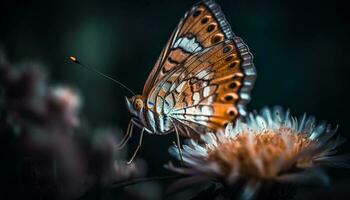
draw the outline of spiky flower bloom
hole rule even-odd
[[[241,193],[245,198],[253,196],[255,191],[260,187],[262,182],[281,182],[294,183],[307,182],[313,180],[321,181],[326,183],[328,179],[319,167],[327,165],[346,165],[342,156],[335,156],[335,149],[341,142],[340,138],[331,139],[337,131],[325,123],[315,124],[315,118],[304,115],[299,119],[290,116],[289,111],[284,112],[279,106],[271,110],[267,108],[261,110],[260,114],[250,114],[246,122],[238,121],[234,128],[229,124],[224,132],[214,134],[210,133],[201,137],[202,141],[189,140],[188,145],[183,145],[183,158],[185,167],[176,167],[171,163],[165,167],[176,172],[194,177],[198,180],[209,179],[213,179],[218,180],[226,186],[232,186],[238,183],[244,183],[244,192]],[[179,159],[179,151],[173,146],[169,151]]]

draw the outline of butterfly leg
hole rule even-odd
[[[132,163],[133,159],[135,158],[138,151],[142,145],[143,136],[145,129],[144,127],[141,132],[140,139],[139,138],[139,143],[134,153],[133,154],[133,155],[129,161],[127,163],[128,165]]]
[[[119,150],[123,148],[124,148],[124,147],[128,141],[132,136],[133,129],[134,125],[134,121],[131,119],[128,125],[127,131],[126,133],[119,144],[118,144],[116,149]]]
[[[180,159],[181,161],[182,166],[184,162],[183,163],[183,158],[181,148],[180,139],[177,127],[174,125],[176,136],[177,141],[177,145],[176,145],[179,152]]]

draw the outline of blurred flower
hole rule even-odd
[[[242,195],[244,199],[248,199],[252,197],[261,186],[265,182],[298,183],[306,183],[312,181],[322,182],[327,184],[328,180],[327,176],[319,168],[323,166],[348,166],[345,162],[346,157],[342,156],[335,156],[336,148],[342,141],[338,136],[335,140],[331,139],[335,134],[336,130],[323,123],[316,125],[314,118],[304,116],[298,120],[290,116],[289,111],[285,112],[280,107],[276,107],[272,110],[266,108],[261,110],[260,114],[250,114],[246,122],[237,121],[235,127],[228,125],[225,131],[215,134],[211,133],[201,136],[202,142],[193,140],[190,140],[188,145],[183,145],[183,158],[185,167],[176,167],[171,163],[165,167],[169,169],[182,174],[190,175],[195,180],[201,181],[213,179],[220,181],[225,185],[229,187],[239,183],[244,183]],[[170,153],[180,159],[177,147],[171,147]]]
[[[50,90],[50,101],[53,107],[54,107],[58,110],[62,110],[63,117],[65,121],[69,124],[73,126],[78,126],[79,124],[79,120],[77,116],[78,110],[80,109],[82,102],[81,103],[81,98],[76,91],[69,87],[65,86],[61,86],[59,87],[55,87]]]
[[[23,191],[28,191],[28,195],[17,193],[10,195],[22,195],[30,199],[74,199],[82,195],[91,188],[104,186],[115,182],[145,175],[146,165],[142,160],[137,160],[129,166],[125,163],[126,151],[115,152],[119,131],[115,129],[101,129],[94,131],[89,128],[86,123],[79,123],[79,112],[82,105],[81,97],[75,88],[67,86],[60,86],[52,87],[48,85],[46,72],[39,65],[25,63],[18,66],[14,66],[1,59],[0,64],[0,136],[5,145],[1,145],[1,152],[12,152],[17,158],[1,159],[6,164],[1,166],[4,170],[0,173],[8,171],[15,166],[21,170],[12,172],[22,174],[1,174],[2,181],[10,183],[13,177],[24,178],[16,181],[21,185],[5,185],[13,190],[23,185]]]

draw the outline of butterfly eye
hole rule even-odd
[[[136,110],[140,110],[143,106],[143,101],[140,99],[136,99],[134,103],[134,107]]]

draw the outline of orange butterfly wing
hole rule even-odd
[[[158,60],[148,79],[144,88],[144,94],[147,98],[147,108],[161,115],[165,115],[171,119],[174,124],[183,129],[190,129],[199,133],[204,133],[208,131],[216,131],[224,128],[227,123],[236,121],[237,117],[246,115],[245,106],[250,98],[249,93],[253,86],[255,80],[256,74],[252,61],[252,56],[247,47],[240,38],[235,37],[231,29],[218,5],[211,1],[203,1],[192,8],[180,22]],[[179,132],[190,137],[189,131]]]
[[[222,42],[203,51],[196,55],[191,56],[182,66],[178,67],[174,73],[167,77],[160,86],[163,90],[166,83],[172,83],[169,90],[158,94],[158,98],[164,96],[162,107],[158,112],[162,110],[166,115],[171,117],[175,121],[192,128],[195,132],[202,133],[210,131],[215,131],[224,129],[229,122],[235,122],[238,116],[243,116],[246,114],[245,107],[246,103],[250,100],[249,93],[252,88],[255,78],[256,73],[252,61],[252,57],[248,50],[247,46],[243,43],[241,39],[236,37],[233,41],[228,41]],[[157,107],[159,102],[156,102]]]
[[[204,49],[224,40],[233,39],[234,36],[229,25],[221,11],[220,7],[212,1],[204,1],[193,6],[191,10],[189,10],[181,20],[167,43],[151,72],[148,77],[143,89],[143,96],[147,97],[156,84],[167,74],[173,70],[182,63],[190,56]]]

